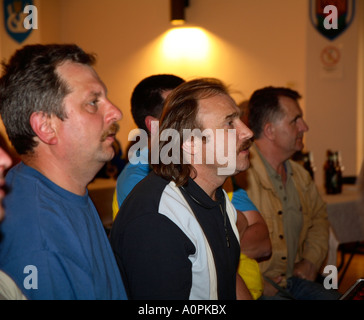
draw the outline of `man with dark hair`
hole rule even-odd
[[[180,85],[168,95],[160,121],[159,141],[152,139],[151,146],[151,163],[153,171],[133,189],[122,205],[111,230],[110,240],[130,298],[135,299],[236,299],[237,285],[240,287],[242,279],[236,276],[240,255],[239,234],[236,224],[237,214],[222,186],[227,177],[247,169],[249,165],[249,150],[252,133],[239,118],[240,112],[224,84],[218,80],[209,78],[189,81]],[[218,157],[222,155],[229,154],[226,160]],[[173,136],[168,139],[168,132]],[[158,159],[153,158],[156,154]]]
[[[251,152],[251,166],[247,171],[234,177],[237,183],[247,191],[248,195],[263,216],[268,226],[272,247],[272,256],[259,264],[266,281],[264,288],[264,298],[285,299],[334,299],[339,297],[338,293],[332,290],[327,290],[320,284],[314,281],[327,254],[329,230],[326,207],[315,185],[308,172],[299,164],[290,160],[294,153],[303,149],[303,141],[304,133],[308,131],[308,127],[303,118],[303,114],[298,102],[300,96],[298,92],[287,88],[275,87],[268,87],[255,91],[249,101],[249,126],[254,133],[254,142]]]
[[[4,67],[4,72],[0,80],[0,111],[9,138],[22,161],[8,172],[6,182],[10,191],[4,201],[7,216],[1,226],[0,251],[0,268],[12,278],[28,299],[126,299],[125,291],[115,259],[97,212],[88,195],[87,186],[106,161],[110,160],[114,154],[112,146],[122,112],[107,99],[106,88],[92,67],[96,59],[75,45],[31,45],[18,50]]]
[[[145,78],[137,84],[133,91],[131,98],[131,111],[136,124],[137,124],[138,128],[145,130],[146,132],[150,132],[150,127],[148,117],[151,117],[158,122],[163,109],[164,102],[171,90],[172,90],[185,81],[176,75],[168,74],[157,74]]]
[[[140,130],[144,130],[150,138],[152,126],[152,121],[158,122],[161,115],[165,99],[171,91],[185,81],[181,77],[169,74],[158,74],[143,78],[134,89],[131,98],[131,111],[135,122]],[[127,196],[137,183],[147,176],[151,170],[148,158],[148,146],[147,144],[135,150],[131,147],[129,157],[129,162],[124,168],[118,177],[112,205],[114,219],[121,205]],[[137,157],[139,161],[134,161]]]

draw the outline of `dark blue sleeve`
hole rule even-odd
[[[158,214],[149,214],[137,218],[123,226],[116,220],[113,227],[110,240],[130,299],[145,300],[151,300],[155,299],[162,300],[188,300],[192,284],[192,266],[189,256],[195,252],[195,247],[185,234],[170,220],[165,216]]]

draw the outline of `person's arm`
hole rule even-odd
[[[309,261],[305,259],[302,259],[302,260],[295,264],[294,267],[293,275],[299,278],[308,280],[313,281],[316,279],[318,271],[315,265]]]
[[[0,270],[0,301],[3,300],[26,300],[26,298],[21,291],[14,281],[5,273]]]
[[[264,220],[258,211],[246,211],[242,212],[237,209],[237,225],[239,233],[241,248],[241,252],[251,258],[259,260],[269,256],[271,253],[271,243],[267,226]]]
[[[240,242],[241,242],[244,237],[244,235],[246,231],[248,228],[248,221],[245,215],[241,211],[237,210],[236,209],[237,213],[237,221],[236,223],[239,234]]]
[[[328,248],[329,226],[327,215],[326,205],[319,194],[317,189],[313,181],[311,181],[304,195],[308,208],[308,212],[304,214],[304,227],[301,234],[305,237],[302,256],[302,260],[294,265],[294,275],[307,279],[315,279],[322,263],[326,256]]]
[[[236,275],[236,296],[237,300],[253,300],[252,296],[246,285],[244,281],[238,273]]]
[[[244,249],[241,248],[240,260],[237,274],[236,279],[236,290],[237,300],[248,300],[257,299],[260,295],[263,289],[263,284],[260,280],[260,272],[259,267],[257,263],[254,259],[249,257],[243,253]],[[237,210],[237,227],[239,232],[239,236],[241,241],[245,241],[245,236],[249,228],[248,221],[243,213]]]
[[[247,226],[244,230],[244,232],[240,232],[241,250],[247,256],[254,259],[262,259],[269,256],[271,253],[271,245],[268,228],[265,221],[257,209],[248,196],[245,190],[241,188],[233,190],[232,198],[232,202],[238,213],[238,221],[239,223],[239,215],[242,214],[247,222]],[[240,220],[242,220],[241,216]]]
[[[251,258],[259,260],[270,256],[272,248],[271,247],[271,243],[269,235],[269,231],[265,221],[261,215],[258,211],[245,211],[241,213],[245,216],[248,223],[248,226],[245,231],[241,240],[241,251],[246,255]]]

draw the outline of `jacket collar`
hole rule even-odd
[[[266,189],[273,189],[273,187],[269,176],[263,161],[262,156],[259,151],[258,148],[254,142],[253,145],[250,150],[250,157],[251,169],[257,172],[259,172],[259,175],[257,175],[259,178],[260,184]]]

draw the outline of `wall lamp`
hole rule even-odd
[[[174,25],[183,25],[185,22],[185,8],[189,6],[189,0],[170,0],[171,14],[171,24]]]

